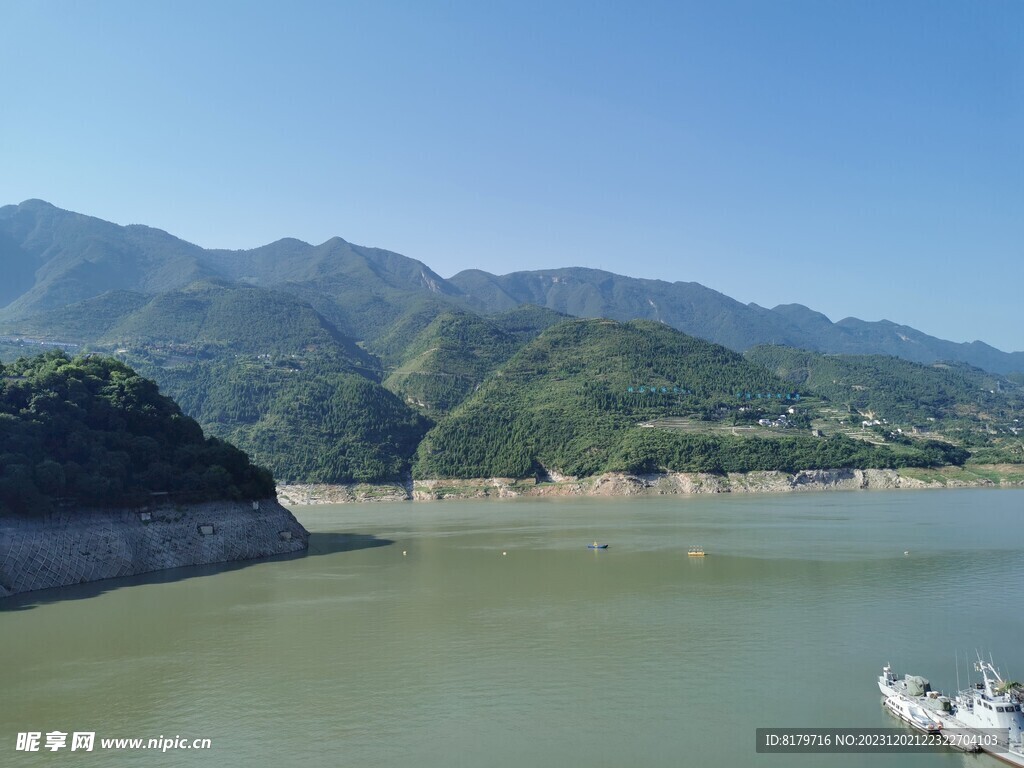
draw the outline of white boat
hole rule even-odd
[[[879,689],[885,697],[904,697],[914,702],[937,717],[945,715],[951,715],[954,707],[952,700],[939,692],[932,690],[929,681],[925,678],[918,676],[907,675],[902,679],[897,679],[887,664],[878,680]]]
[[[921,706],[904,696],[888,696],[883,701],[883,706],[894,715],[916,729],[925,733],[934,734],[940,734],[944,725],[937,719],[928,714]]]
[[[999,748],[993,749],[982,746],[983,750],[1011,765],[1024,767],[1024,714],[1019,690],[1002,678],[992,664],[979,658],[974,664],[975,671],[981,673],[983,680],[956,694],[954,706],[954,717],[959,726],[972,730],[989,729],[998,735]]]
[[[952,699],[932,690],[926,678],[908,675],[901,680],[886,666],[878,679],[879,688],[884,696],[887,709],[906,721],[905,715],[913,706],[923,710],[927,717],[940,723],[943,730],[979,735],[978,748],[1008,764],[1024,768],[1024,714],[1021,707],[1024,695],[1019,688],[1003,680],[993,665],[979,658],[974,665],[975,672],[980,672],[983,680],[960,692]],[[964,748],[954,740],[950,745]],[[998,743],[991,744],[993,736]]]

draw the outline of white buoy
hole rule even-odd
[[[904,556],[909,556],[909,550],[905,550],[904,552]]]
[[[507,551],[503,551],[502,554],[503,556],[507,556]]]
[[[407,555],[407,551],[405,550],[403,550],[402,553],[403,556],[405,556]]]

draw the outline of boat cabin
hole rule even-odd
[[[1024,715],[1020,701],[1010,694],[1008,686],[988,662],[979,661],[974,667],[983,673],[984,682],[976,684],[957,696],[958,719],[975,728],[989,728],[996,729],[1006,736],[1000,736],[1000,741],[1005,744],[1008,737],[1010,743],[1020,744],[1024,735]]]

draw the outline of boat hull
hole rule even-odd
[[[923,713],[920,708],[908,699],[897,696],[891,696],[884,699],[883,706],[893,715],[917,730],[929,734],[941,734],[942,724],[938,721]]]
[[[952,732],[961,733],[990,734],[993,728],[986,724],[965,722],[958,717],[959,710],[964,704],[962,691],[950,709],[950,700],[946,697],[934,698],[939,695],[932,691],[928,696],[919,696],[911,694],[908,689],[909,676],[903,680],[897,679],[887,665],[877,682],[883,697],[883,704],[889,712],[918,730],[939,734],[950,733],[946,745],[967,752],[984,752],[1006,764],[1024,768],[1024,743],[1016,739],[1009,743],[1004,735],[1000,748],[994,749],[982,743],[970,749],[952,739]],[[923,720],[934,720],[940,727],[936,730],[927,730]],[[1010,701],[987,700],[997,707],[1005,707]],[[925,718],[920,722],[913,722],[910,715],[916,712]],[[945,701],[947,707],[943,710],[936,710],[935,704]],[[991,681],[986,676],[985,685],[989,686]]]

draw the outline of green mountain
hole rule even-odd
[[[546,329],[569,318],[568,315],[531,304],[525,304],[494,315],[489,315],[489,320],[499,329],[523,342],[531,341]]]
[[[739,351],[763,344],[778,344],[828,353],[893,355],[918,362],[959,361],[999,373],[1024,372],[1024,352],[1005,353],[981,342],[962,344],[937,339],[912,328],[887,321],[869,322],[849,318],[836,322],[802,305],[783,305],[770,309],[741,303],[698,284],[629,278],[593,269],[573,268],[494,275],[472,269],[445,280],[420,261],[381,249],[356,246],[337,237],[315,246],[290,238],[247,251],[206,250],[150,227],[117,225],[62,210],[36,199],[17,205],[0,208],[0,258],[5,278],[0,288],[0,319],[24,318],[118,291],[151,295],[184,288],[198,280],[224,280],[277,290],[305,301],[344,335],[371,343],[384,336],[417,305],[435,316],[453,308],[472,309],[488,315],[528,303],[573,316],[655,320]],[[104,321],[82,317],[86,325]]]
[[[566,268],[560,269],[514,273],[498,277],[477,271],[463,272],[452,277],[450,282],[477,301],[478,306],[504,309],[523,303],[536,305],[572,316],[588,318],[609,318],[623,321],[643,319],[664,323],[688,333],[741,351],[753,343],[787,343],[785,324],[777,322],[767,310],[744,305],[722,294],[695,283],[676,283],[625,277],[595,269]]]
[[[368,349],[380,357],[385,364],[394,368],[414,354],[418,354],[415,347],[422,344],[419,338],[438,317],[446,313],[458,316],[468,317],[470,313],[434,302],[421,300],[413,303],[409,309],[381,335],[368,344]],[[485,315],[490,327],[510,336],[522,343],[532,340],[545,329],[568,318],[568,316],[554,311],[532,305],[520,305],[501,313]]]
[[[263,464],[271,468],[280,482],[335,483],[399,480],[407,475],[418,443],[431,424],[378,383],[350,370],[336,357],[251,356],[241,355],[161,368],[141,367],[160,381],[160,385],[212,433],[232,441]]]
[[[291,292],[307,301],[345,333],[358,338],[373,339],[406,312],[409,304],[417,301],[446,308],[459,301],[459,292],[421,262],[381,249],[356,246],[336,237],[316,247],[291,238],[248,251],[207,251],[204,256],[206,264],[230,279]]]
[[[73,304],[113,291],[128,291],[150,295],[180,289],[200,280],[218,279],[283,290],[308,302],[343,332],[359,338],[375,336],[403,313],[409,300],[424,299],[448,305],[459,301],[459,291],[421,262],[381,249],[359,247],[336,237],[316,247],[291,238],[246,251],[207,250],[152,228],[134,225],[125,227],[60,209],[37,199],[0,208],[0,264],[4,265],[6,280],[0,290],[0,318],[15,319]]]
[[[811,390],[825,397],[841,412],[849,413],[851,422],[884,420],[887,425],[879,432],[888,432],[897,428],[915,431],[938,432],[970,447],[977,458],[993,461],[1024,461],[1024,442],[1021,437],[1021,421],[1024,417],[1024,384],[960,363],[934,363],[927,365],[886,356],[827,355],[782,347],[765,346],[752,349],[745,354],[748,359],[764,366],[796,387]]]
[[[387,328],[387,330],[367,344],[367,348],[381,360],[385,366],[394,369],[406,356],[409,348],[437,317],[447,312],[450,308],[430,300],[419,300],[411,303],[406,312]]]
[[[997,373],[1024,371],[1024,352],[1003,352],[980,341],[957,343],[936,338],[913,328],[886,320],[871,322],[847,317],[833,324],[823,315],[798,304],[776,306],[771,310],[772,314],[785,318],[796,333],[790,346],[806,348],[825,353],[866,355],[879,354],[894,356],[915,362],[928,363],[939,361],[960,362]]]
[[[460,403],[521,346],[522,342],[486,319],[469,312],[451,311],[439,315],[425,327],[405,349],[397,366],[384,381],[384,385],[410,403],[432,415],[445,413]]]
[[[885,413],[923,428],[936,418],[944,437],[973,449],[976,457],[1016,461],[1012,440],[1020,416],[1015,381],[955,364],[942,366],[869,359],[839,363],[812,353],[758,349],[750,359],[694,336],[717,339],[738,350],[763,341],[858,350],[903,345],[918,357],[990,354],[990,367],[1013,366],[1018,358],[980,345],[953,345],[889,323],[832,322],[799,304],[763,310],[698,285],[627,278],[596,270],[568,269],[497,276],[471,270],[446,281],[414,259],[333,239],[316,247],[291,238],[248,251],[208,251],[147,227],[122,227],[30,201],[0,209],[0,260],[9,278],[0,289],[9,303],[0,312],[0,359],[10,360],[39,345],[69,345],[86,352],[116,354],[173,396],[211,434],[234,441],[285,481],[328,482],[396,480],[414,471],[421,476],[588,474],[609,469],[759,469],[926,464],[965,458],[947,445],[854,434],[886,445],[812,436],[861,411]],[[787,415],[780,400],[799,389],[803,400]],[[579,321],[568,313],[621,319]]]
[[[786,382],[728,349],[685,335],[664,325],[647,321],[573,320],[554,325],[514,355],[506,365],[422,439],[413,472],[423,478],[508,476],[591,475],[606,471],[743,471],[763,469],[788,470],[830,467],[928,465],[949,459],[941,450],[879,446],[842,437],[818,438],[800,430],[788,438],[734,436],[731,421],[747,401],[737,399],[737,392],[779,395],[794,393]]]
[[[154,380],[211,434],[232,441],[273,471],[280,481],[335,482],[391,480],[407,475],[417,443],[430,424],[380,385],[381,364],[304,302],[292,295],[256,287],[207,280],[151,297],[125,292],[111,293],[25,320],[10,321],[2,326],[7,333],[26,336],[50,330],[89,349],[117,355]]]
[[[56,351],[0,367],[0,514],[45,512],[59,502],[101,506],[145,503],[155,493],[191,500],[263,498],[274,494],[274,482],[268,471],[251,465],[247,456],[230,444],[204,437],[201,427],[168,398],[159,394],[156,385],[116,360],[92,355],[71,359]]]
[[[209,432],[236,444],[274,472],[280,481],[333,482],[392,480],[407,474],[417,442],[430,425],[380,384],[381,364],[309,306],[292,295],[250,286],[202,282],[183,290],[160,294],[107,330],[90,348],[113,350],[154,380]]]
[[[927,365],[886,356],[827,355],[782,347],[756,347],[745,354],[748,359],[766,367],[794,386],[812,390],[836,404],[852,408],[864,415],[871,413],[884,414],[890,420],[923,423],[929,420],[955,421],[985,414],[987,419],[1006,422],[1024,415],[1024,386],[1001,376],[962,364],[938,363]]]
[[[830,353],[865,354],[887,354],[926,363],[942,360],[959,361],[1000,373],[1024,370],[1024,352],[1005,353],[979,341],[962,344],[941,340],[906,326],[886,321],[868,322],[850,318],[834,323],[820,313],[795,304],[766,309],[755,304],[746,305],[696,283],[670,282],[625,277],[594,269],[570,268],[513,273],[497,277],[478,270],[463,271],[449,279],[476,308],[505,309],[525,302],[579,317],[606,317],[620,320],[647,319],[662,322],[692,335],[719,343],[739,352],[763,344],[783,345]]]
[[[108,328],[96,342],[107,346],[152,347],[164,346],[208,355],[219,352],[266,354],[334,353],[365,367],[376,368],[374,360],[306,303],[289,294],[253,287],[205,281],[194,284],[183,290],[159,294],[137,310]]]
[[[4,265],[5,280],[0,288],[0,302],[5,317],[16,317],[65,306],[111,291],[130,291],[150,294],[174,289],[215,274],[201,260],[203,250],[161,231],[142,226],[123,227],[94,218],[61,210],[43,201],[31,200],[18,205],[0,207],[0,264]]]
[[[442,310],[436,305],[420,305],[404,316],[370,346],[388,363],[388,375],[383,384],[407,402],[434,418],[442,416],[460,403],[521,347],[552,325],[565,320],[566,316],[537,307],[526,305],[486,318],[464,310]]]
[[[12,320],[0,320],[0,332],[8,336],[24,337],[80,344],[97,340],[125,318],[145,307],[152,297],[135,291],[114,290],[77,302]]]
[[[220,281],[204,280],[180,289],[151,296],[127,291],[114,291],[60,308],[13,320],[0,321],[0,332],[7,336],[57,340],[108,350],[116,348],[145,349],[154,355],[171,350],[175,356],[211,356],[241,353],[256,354],[333,353],[350,360],[352,366],[378,372],[379,366],[376,361],[307,304],[290,294]]]

